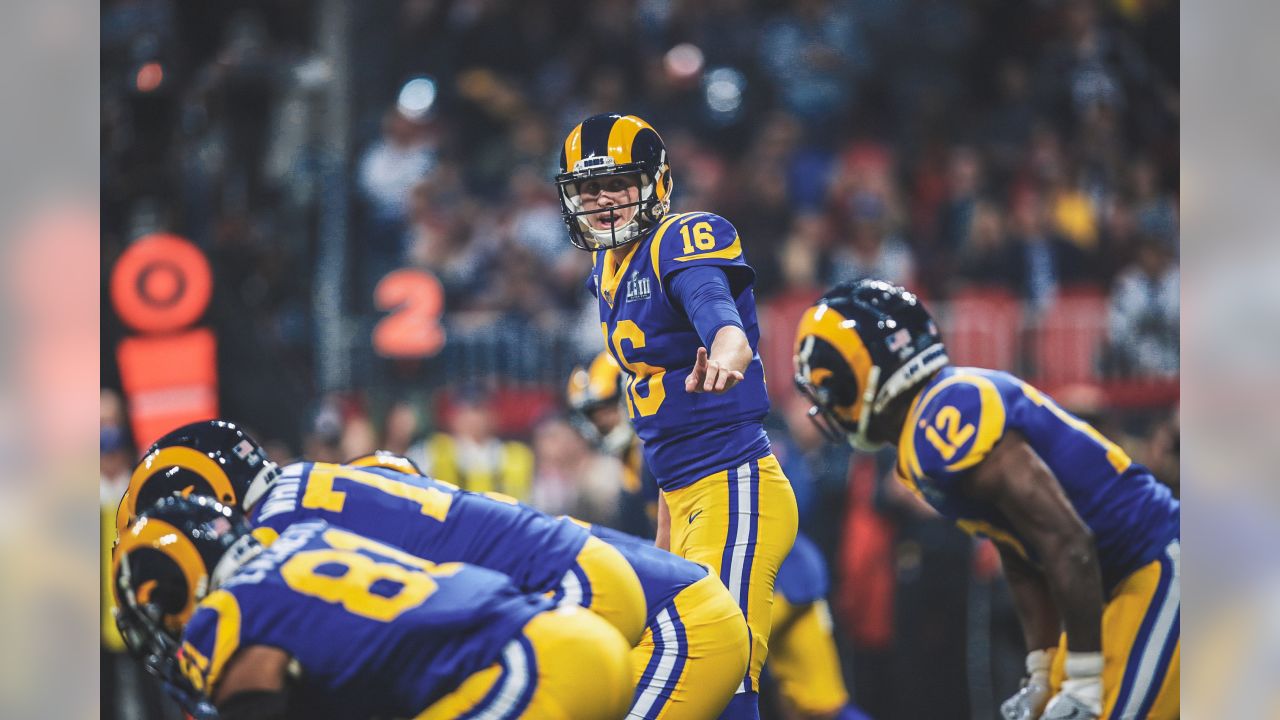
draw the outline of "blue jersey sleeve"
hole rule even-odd
[[[240,609],[236,597],[226,590],[213,592],[198,605],[184,631],[178,657],[180,670],[198,691],[208,694],[215,688],[226,663],[239,648],[241,625]]]
[[[676,273],[669,284],[672,300],[683,307],[704,345],[710,347],[719,329],[732,324],[742,330],[742,323],[729,286],[727,277],[720,268],[704,265]]]
[[[720,267],[726,273],[732,294],[736,297],[753,284],[755,276],[751,267],[747,265],[738,231],[725,219],[712,213],[696,212],[678,215],[661,228],[651,247],[652,263],[663,285],[667,286],[672,276],[682,270],[700,266]]]
[[[1004,434],[1006,427],[1006,413],[1003,399],[996,385],[988,378],[978,375],[955,374],[932,386],[920,401],[917,411],[908,419],[910,438],[904,445],[906,467],[914,478],[926,477],[937,489],[946,491],[954,487],[966,472],[982,461]]]

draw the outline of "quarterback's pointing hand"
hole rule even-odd
[[[730,369],[717,360],[709,358],[708,353],[705,347],[699,347],[694,367],[686,379],[685,388],[687,392],[711,392],[720,394],[731,388],[743,379],[743,372]]]

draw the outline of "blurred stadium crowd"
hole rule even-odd
[[[134,238],[159,229],[187,236],[208,254],[217,280],[207,322],[219,335],[220,410],[266,440],[272,457],[340,461],[382,447],[431,465],[445,443],[462,485],[476,478],[549,511],[614,522],[622,468],[579,436],[560,408],[569,371],[601,350],[593,302],[583,288],[591,256],[569,245],[552,183],[563,136],[585,116],[612,110],[640,115],[659,129],[670,151],[677,209],[713,210],[735,223],[755,271],[774,416],[770,436],[796,489],[803,528],[827,554],[833,573],[832,607],[855,700],[877,718],[988,716],[1021,676],[1022,650],[993,554],[919,508],[888,476],[892,458],[860,456],[824,444],[789,386],[790,342],[799,311],[836,279],[877,277],[905,284],[931,303],[958,360],[1022,371],[1176,487],[1178,462],[1178,6],[1169,0],[682,0],[385,0],[350,3],[105,0],[102,9],[103,272]],[[373,291],[387,273],[403,266],[429,270],[443,285],[445,346],[433,359],[388,360],[368,340],[379,317]],[[113,350],[126,331],[103,300],[102,499],[113,510],[136,456]],[[334,346],[312,304],[326,292],[340,295],[346,328]],[[318,261],[322,239],[335,225],[346,239],[335,286]],[[316,358],[337,352],[348,371],[337,384],[321,376]],[[348,36],[340,56],[321,40],[336,11]],[[116,700],[120,717],[147,717],[137,698]],[[104,678],[104,699],[123,681]]]

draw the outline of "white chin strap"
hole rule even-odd
[[[263,467],[250,484],[245,496],[241,501],[241,510],[247,514],[259,502],[269,489],[271,485],[279,475],[279,469],[277,464],[271,461],[266,461]]]
[[[247,562],[263,552],[264,548],[251,534],[247,533],[235,542],[224,554],[215,566],[210,576],[210,582],[209,593],[217,589],[237,570]]]
[[[890,403],[904,392],[917,385],[921,380],[947,365],[950,361],[942,344],[934,344],[918,354],[887,378],[882,387],[877,387],[882,369],[874,365],[869,372],[867,386],[862,398],[863,403],[859,419],[857,432],[848,434],[850,444],[856,449],[866,452],[874,452],[888,443],[870,441],[866,434],[873,414],[881,413]]]
[[[598,229],[591,227],[587,216],[579,217],[579,223],[589,244],[593,245],[596,250],[613,248],[626,244],[637,237],[640,233],[637,212],[630,221],[620,227],[604,229]]]
[[[874,401],[877,395],[877,387],[881,370],[879,366],[873,365],[869,371],[867,383],[862,398],[862,405],[856,433],[847,433],[850,444],[857,450],[864,452],[874,452],[880,449],[884,444],[871,441],[866,434],[870,423]]]

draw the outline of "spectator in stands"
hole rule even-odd
[[[383,436],[379,449],[403,456],[408,456],[415,441],[420,440],[420,423],[418,414],[413,404],[405,401],[397,401],[388,409],[384,423]]]
[[[1144,234],[1139,241],[1136,262],[1118,277],[1110,297],[1109,320],[1109,340],[1111,357],[1119,372],[1131,374],[1173,376],[1179,372],[1179,271],[1171,240]]]
[[[623,467],[617,458],[594,450],[570,424],[559,417],[543,420],[535,429],[533,442],[535,470],[529,501],[534,507],[553,515],[567,514],[584,521],[615,526],[623,475]]]
[[[413,117],[403,112],[396,106],[386,111],[383,120],[381,137],[367,148],[360,159],[358,171],[358,187],[368,203],[371,214],[375,220],[405,221],[407,215],[409,190],[431,171],[437,162],[437,128],[424,117]]]
[[[947,175],[947,198],[939,208],[938,227],[938,244],[943,252],[952,257],[964,246],[975,224],[974,217],[980,200],[979,195],[982,179],[982,165],[980,155],[968,146],[956,146],[950,153]]]
[[[472,226],[473,200],[464,192],[459,171],[455,164],[444,162],[430,176],[414,186],[410,193],[410,219],[407,260],[410,264],[428,270],[440,280],[446,294],[446,305],[452,312],[470,310],[483,293],[487,273],[485,267],[487,257],[484,249],[472,240]]]
[[[847,238],[837,237],[830,261],[826,281],[835,282],[868,278],[880,278],[897,284],[912,285],[915,271],[914,259],[908,246],[889,231],[886,204],[880,195],[867,191],[859,191],[852,196],[849,203],[850,233]]]
[[[342,454],[342,436],[344,423],[341,405],[337,397],[331,395],[322,399],[312,413],[309,424],[303,440],[303,457],[309,461],[339,463],[347,459]]]
[[[990,202],[977,202],[974,207],[957,252],[952,286],[971,285],[1008,288],[1014,283],[1014,271],[1010,265],[1011,257],[1010,246],[1004,228],[1004,219],[1000,209]]]
[[[424,472],[436,478],[475,492],[497,491],[525,501],[529,498],[535,459],[529,446],[519,441],[503,441],[496,436],[494,411],[491,398],[475,390],[467,390],[455,396],[451,416],[446,424],[447,432],[439,432],[409,450],[409,457],[417,461]]]
[[[1013,200],[1010,216],[1011,256],[1010,268],[1017,283],[1016,289],[1035,311],[1043,310],[1053,301],[1062,285],[1077,280],[1081,271],[1082,255],[1076,247],[1052,231],[1046,198],[1038,192],[1027,190]]]
[[[406,114],[396,105],[384,114],[381,136],[365,150],[359,162],[356,180],[365,213],[361,246],[371,267],[367,269],[370,279],[376,278],[403,262],[412,188],[434,168],[438,161],[438,125],[428,117]]]
[[[869,53],[855,14],[845,4],[823,0],[793,0],[785,13],[763,30],[759,44],[760,62],[781,94],[784,105],[812,130],[824,130],[854,104],[856,79],[869,68]]]
[[[100,497],[104,507],[109,507],[113,513],[127,487],[135,458],[128,441],[123,401],[117,392],[104,388],[100,395]]]

